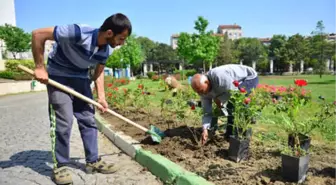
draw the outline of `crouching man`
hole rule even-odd
[[[204,114],[202,118],[202,124],[203,129],[201,143],[204,145],[208,138],[208,128],[209,130],[212,118],[212,101],[214,101],[218,107],[218,108],[222,109],[224,104],[227,104],[226,108],[228,112],[228,121],[225,136],[224,136],[227,141],[232,134],[234,117],[233,119],[233,105],[228,101],[230,98],[229,90],[238,90],[238,88],[233,84],[234,80],[239,82],[239,87],[245,87],[248,96],[252,89],[257,87],[259,81],[257,72],[252,68],[248,66],[235,64],[229,64],[214,68],[210,70],[205,74],[195,74],[192,79],[191,85],[194,91],[200,95],[201,99],[202,106]]]

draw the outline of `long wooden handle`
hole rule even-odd
[[[100,108],[102,107],[102,105],[95,101],[65,86],[51,79],[48,79],[48,84],[49,84],[58,88],[75,96],[78,98],[79,98]],[[146,132],[148,131],[148,129],[126,118],[115,112],[110,109],[107,109],[107,112],[128,123]],[[18,65],[18,68],[32,75],[34,75],[34,71],[24,66],[20,65]]]

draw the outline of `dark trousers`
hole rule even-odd
[[[49,108],[50,128],[51,126],[50,134],[52,141],[52,154],[54,165],[54,167],[58,167],[66,165],[69,161],[70,146],[69,144],[73,119],[73,115],[77,120],[85,151],[86,162],[95,162],[98,158],[97,129],[97,127],[94,118],[94,113],[95,111],[93,106],[76,97],[58,89],[50,85],[47,85],[49,104]],[[92,94],[90,86],[91,81],[88,79],[72,78],[50,76],[48,77],[92,99]]]
[[[225,135],[227,138],[231,135],[233,134],[233,130],[234,118],[233,113],[234,109],[234,105],[229,101],[227,105],[228,115],[227,120],[228,122]],[[240,87],[244,87],[246,90],[247,91],[246,96],[248,96],[251,92],[252,89],[256,88],[259,82],[259,78],[257,77],[255,78],[250,80],[246,80],[242,82],[239,86]]]

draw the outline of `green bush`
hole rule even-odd
[[[155,76],[155,72],[147,72],[147,75],[150,80],[154,74]]]
[[[0,71],[0,78],[9,79],[14,79],[15,73],[10,71]]]
[[[24,73],[23,71],[17,68],[19,64],[20,64],[33,70],[35,68],[35,64],[33,60],[7,60],[5,63],[5,67],[7,71],[20,73]]]
[[[180,74],[182,77],[183,72],[185,77],[192,76],[197,73],[195,69],[192,69],[188,70],[174,70],[174,74]]]

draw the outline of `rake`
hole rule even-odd
[[[150,135],[153,142],[158,143],[160,143],[165,135],[161,130],[153,125],[150,125],[150,129],[148,129],[136,123],[117,113],[111,110],[112,109],[107,109],[107,112],[128,123],[136,127],[146,133]],[[99,108],[103,107],[102,106],[102,105],[95,101],[65,86],[51,79],[48,79],[48,84],[49,84],[66,92],[71,94],[76,97],[88,103],[90,103],[94,105]],[[34,72],[30,69],[24,66],[18,64],[18,68],[24,71],[29,74],[34,76]]]

